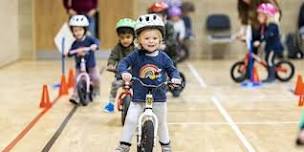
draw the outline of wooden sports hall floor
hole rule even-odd
[[[218,61],[189,61],[178,66],[181,71],[185,73],[187,80],[187,85],[185,90],[179,98],[172,98],[169,93],[168,123],[174,152],[248,152],[295,152],[304,150],[295,146],[294,140],[298,131],[298,122],[301,110],[297,105],[298,98],[289,91],[294,88],[296,77],[288,83],[277,82],[273,84],[264,85],[260,88],[255,89],[243,88],[231,80],[229,73],[230,67],[235,61],[230,60]],[[121,132],[120,119],[120,112],[112,114],[104,113],[102,107],[107,101],[113,74],[105,71],[101,75],[101,84],[102,88],[101,97],[95,102],[86,107],[80,107],[76,108],[68,102],[68,96],[60,97],[55,103],[52,108],[45,112],[33,126],[15,145],[11,150],[19,152],[28,151],[33,152],[40,151],[44,148],[54,152],[110,152],[117,146]],[[56,97],[59,90],[52,86],[60,81],[60,63],[56,61],[21,61],[0,69],[0,143],[0,150],[4,150],[38,114],[44,111],[38,107],[41,97],[42,85],[47,83],[52,102]],[[293,61],[296,66],[296,74],[304,74],[304,61]],[[99,61],[99,68],[105,65],[106,61]],[[135,151],[135,139],[131,150]],[[73,63],[69,62],[67,67],[73,67]],[[57,131],[58,137],[53,138]],[[160,151],[158,144],[156,151]]]

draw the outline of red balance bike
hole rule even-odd
[[[255,64],[258,64],[267,69],[268,66],[265,60],[264,60],[260,57],[257,55],[253,53],[247,53],[243,60],[237,62],[232,65],[230,72],[231,77],[235,82],[240,83],[246,80],[246,78],[248,78],[248,72],[247,68],[249,61],[249,57],[253,58],[253,59],[255,62]],[[282,59],[277,59],[276,63],[275,64],[275,75],[277,79],[283,82],[286,82],[290,80],[294,75],[295,69],[294,65],[290,62],[286,60]]]

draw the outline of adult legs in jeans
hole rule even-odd
[[[95,37],[96,37],[96,25],[95,16],[88,16],[89,24],[89,25],[88,29],[91,35]]]

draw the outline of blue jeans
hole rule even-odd
[[[96,37],[96,30],[95,25],[96,27],[95,17],[93,16],[88,16],[89,21],[89,25],[88,29],[92,36]]]

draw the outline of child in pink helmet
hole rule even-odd
[[[260,30],[261,35],[260,40],[255,41],[254,44],[255,47],[259,46],[262,41],[264,41],[266,45],[265,46],[265,52],[266,56],[265,57],[265,61],[267,62],[268,68],[267,66],[268,75],[267,79],[262,81],[266,83],[273,82],[275,79],[275,58],[277,54],[282,53],[283,49],[283,46],[280,39],[280,32],[278,24],[278,20],[276,15],[280,12],[279,11],[277,7],[270,3],[263,3],[258,6],[257,11],[258,14],[257,17],[258,20],[261,25],[261,32]]]

